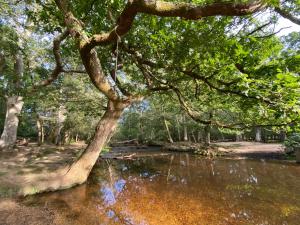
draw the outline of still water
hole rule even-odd
[[[157,156],[139,157],[132,160],[119,160],[107,159],[100,160],[93,170],[87,183],[73,189],[55,193],[50,193],[31,197],[25,200],[26,203],[38,206],[46,206],[55,212],[56,216],[62,224],[79,224],[83,225],[104,224],[151,224],[156,225],[195,224],[199,225],[232,224],[245,224],[276,225],[283,224],[300,225],[300,166],[295,164],[272,160],[244,160],[222,159],[206,159],[183,153]]]

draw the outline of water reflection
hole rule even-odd
[[[42,195],[31,198],[30,202],[45,205],[56,211],[59,224],[174,224],[289,224],[298,225],[300,220],[300,167],[296,165],[277,161],[208,159],[199,158],[188,154],[173,154],[171,155],[139,158],[135,160],[103,160],[93,170],[87,184],[67,191]]]

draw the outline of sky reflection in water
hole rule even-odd
[[[171,224],[266,224],[284,224],[299,225],[300,217],[300,166],[294,164],[277,161],[253,160],[232,160],[218,159],[214,160],[200,158],[187,154],[172,154],[172,155],[141,158],[134,160],[110,160],[102,161],[94,168],[87,184],[67,191],[36,196],[33,201],[49,205],[56,211],[59,216],[66,219],[65,224],[160,224],[166,225]],[[57,204],[63,200],[64,204]]]

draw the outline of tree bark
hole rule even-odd
[[[6,98],[7,103],[6,101],[6,114],[3,132],[2,133],[0,141],[0,148],[6,148],[12,146],[16,143],[17,137],[17,131],[19,122],[19,118],[18,117],[21,112],[24,102],[23,103],[23,98],[20,96],[11,96]]]
[[[201,142],[202,136],[201,132],[202,131],[198,130],[197,135],[197,141],[198,143]]]
[[[86,148],[81,155],[74,163],[51,176],[47,174],[47,178],[42,177],[36,182],[32,183],[28,186],[23,188],[22,194],[31,194],[33,187],[35,192],[36,193],[46,191],[60,190],[69,188],[76,185],[84,183],[87,179],[90,172],[97,160],[102,149],[112,136],[114,132],[117,125],[119,119],[126,106],[127,105],[118,103],[114,103],[110,101],[107,109],[97,126],[94,136]]]
[[[168,137],[169,142],[172,143],[174,142],[171,135],[168,125],[167,121],[164,117],[164,122]]]
[[[255,141],[257,142],[261,142],[262,141],[261,132],[261,127],[256,127],[255,130]]]
[[[6,114],[3,132],[2,133],[0,141],[0,148],[6,148],[15,145],[17,138],[17,131],[19,122],[19,118],[18,117],[21,112],[24,103],[23,101],[23,97],[19,96],[18,95],[21,85],[21,79],[23,75],[23,60],[20,49],[16,53],[15,57],[14,72],[14,78],[13,83],[14,81],[15,94],[6,98]]]
[[[181,134],[180,129],[180,125],[179,120],[177,115],[176,117],[177,129],[178,137],[178,141],[181,141]]]
[[[37,122],[36,126],[37,124],[38,136],[38,144],[39,146],[43,144],[44,142],[44,130],[43,121],[39,116],[39,114],[37,118]]]
[[[193,139],[193,140],[196,144],[197,142],[194,132],[192,130],[192,135],[191,135]]]
[[[183,123],[184,129],[183,130],[184,132],[183,141],[188,141],[188,135],[186,123],[186,118],[184,114],[183,117]]]
[[[205,140],[203,141],[205,141],[205,145],[208,146],[210,145],[210,134],[211,126],[212,125],[208,124],[204,127]]]
[[[237,133],[236,136],[236,142],[238,142],[243,141],[243,137],[241,133]]]
[[[59,108],[57,116],[57,123],[55,131],[55,143],[56,145],[60,145],[62,141],[62,136],[61,131],[63,127],[63,124],[66,119],[65,112],[66,114],[66,110],[64,106],[62,104]]]
[[[279,135],[279,139],[282,143],[283,142],[286,140],[286,131],[285,130],[281,130]]]

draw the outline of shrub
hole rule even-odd
[[[296,147],[300,147],[300,133],[294,133],[288,137],[284,143],[284,144],[286,148],[287,152],[292,152],[294,151]]]

